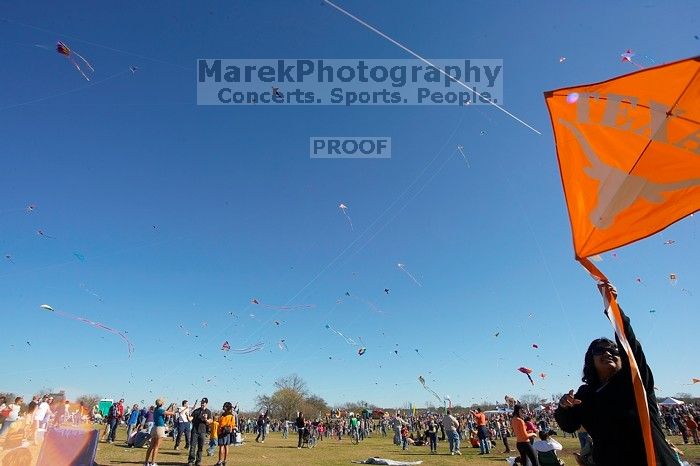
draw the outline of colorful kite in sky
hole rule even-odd
[[[444,400],[432,389],[426,385],[426,383],[425,378],[421,375],[419,375],[418,380],[421,384],[423,387],[425,389],[432,394],[438,399],[441,404]]]
[[[635,55],[635,54],[631,49],[627,49],[624,53],[621,54],[621,60],[623,63],[626,62],[632,64],[641,69],[644,68],[642,65],[632,60],[632,57],[636,56]]]
[[[88,77],[73,56],[78,57],[87,67],[91,72],[94,72],[94,69],[88,61],[75,51],[70,49],[64,42],[58,41],[56,45],[56,51],[60,54],[65,56],[76,68],[87,81],[90,81],[89,77]]]
[[[133,344],[131,342],[125,334],[115,329],[109,327],[99,322],[94,321],[81,317],[76,316],[60,311],[55,310],[53,307],[47,304],[41,304],[40,308],[65,318],[77,321],[87,324],[95,328],[103,330],[118,336],[126,342],[129,356],[130,358],[134,350]]]
[[[700,62],[696,57],[642,70],[602,82],[545,92],[545,97],[554,131],[555,143],[563,187],[571,225],[576,258],[597,281],[607,307],[607,315],[630,360],[631,375],[649,466],[656,466],[647,399],[638,366],[627,340],[614,288],[604,274],[587,258],[637,241],[659,232],[675,222],[696,212],[700,207],[700,160],[699,154],[700,110],[697,104],[697,96],[700,92]],[[575,106],[568,104],[565,97],[576,91],[580,96]],[[633,51],[628,49],[621,59],[641,67],[632,61]]]
[[[226,352],[230,351],[231,347],[228,341],[224,341],[221,348],[222,351],[226,351]]]

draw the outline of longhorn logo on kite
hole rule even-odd
[[[700,179],[692,179],[666,183],[657,183],[642,177],[626,173],[618,168],[606,164],[595,152],[579,129],[570,122],[560,118],[559,122],[570,130],[577,140],[591,166],[583,168],[586,175],[595,180],[599,181],[598,197],[596,206],[590,214],[590,221],[597,227],[603,229],[611,227],[617,216],[641,198],[651,203],[658,204],[664,202],[664,193],[677,190],[700,186]]]

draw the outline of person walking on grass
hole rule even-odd
[[[460,425],[458,420],[452,415],[450,410],[448,409],[442,421],[443,426],[449,443],[450,451],[451,455],[461,455],[460,446],[460,440],[458,432],[458,429]]]
[[[163,439],[166,437],[165,432],[165,416],[172,416],[174,413],[170,411],[166,411],[163,407],[164,403],[164,399],[158,398],[155,403],[154,416],[154,425],[151,432],[151,440],[146,455],[144,466],[157,466],[156,460],[159,449]]]
[[[266,436],[266,432],[269,422],[269,416],[268,418],[269,411],[269,407],[265,412],[261,411],[256,423],[256,426],[258,434],[256,438],[256,442],[264,443]]]

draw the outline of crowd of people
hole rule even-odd
[[[243,434],[254,433],[256,442],[264,443],[270,432],[280,432],[286,439],[292,430],[298,434],[297,448],[310,447],[325,439],[348,437],[355,444],[376,433],[385,438],[392,432],[394,444],[405,450],[412,447],[429,446],[431,455],[438,453],[438,441],[446,441],[450,455],[461,455],[461,444],[467,441],[483,455],[489,455],[499,442],[503,444],[503,453],[518,452],[511,459],[522,466],[558,466],[562,463],[556,454],[563,446],[552,437],[558,430],[578,437],[581,449],[575,456],[579,466],[618,466],[622,464],[647,465],[646,438],[650,437],[658,466],[676,466],[683,464],[680,451],[667,440],[667,435],[680,435],[686,445],[691,440],[698,445],[699,406],[687,404],[670,408],[660,407],[655,399],[653,376],[627,316],[619,309],[628,344],[625,352],[620,341],[601,338],[592,341],[584,357],[582,386],[562,396],[557,405],[531,411],[508,395],[503,410],[484,412],[480,409],[438,412],[413,410],[404,417],[399,410],[392,414],[365,409],[359,414],[336,411],[310,420],[299,411],[295,419],[272,419],[268,408],[254,416],[240,415],[237,405],[225,402],[220,410],[213,412],[208,408],[208,398],[202,398],[194,409],[187,400],[165,407],[163,398],[148,407],[135,404],[127,409],[123,399],[111,405],[105,416],[94,406],[93,417],[82,403],[76,406],[48,395],[34,397],[28,405],[20,395],[10,402],[0,396],[0,448],[4,437],[12,431],[20,434],[24,441],[38,443],[43,432],[50,428],[93,420],[105,422],[101,440],[113,443],[120,425],[126,425],[127,445],[134,447],[148,446],[144,466],[157,466],[157,457],[164,438],[173,437],[175,451],[183,443],[188,452],[188,466],[201,465],[202,454],[213,455],[218,446],[218,466],[225,466],[230,445],[242,445]],[[633,355],[646,391],[649,424],[645,433],[637,412],[627,351]],[[614,291],[609,284],[600,284],[608,296]]]
[[[164,438],[171,437],[176,451],[183,447],[188,453],[188,465],[200,465],[203,455],[218,456],[217,466],[225,466],[230,446],[241,446],[246,434],[254,435],[256,442],[263,443],[272,432],[287,438],[293,433],[298,437],[297,448],[312,448],[325,439],[347,440],[356,444],[371,436],[390,437],[398,448],[429,447],[430,454],[438,454],[438,444],[444,442],[448,454],[460,456],[463,444],[479,450],[479,455],[489,455],[502,444],[501,453],[512,453],[522,465],[555,466],[561,464],[557,454],[563,447],[552,437],[558,433],[565,435],[568,429],[580,442],[581,450],[577,457],[579,464],[594,466],[591,436],[580,426],[573,430],[558,424],[551,406],[531,411],[516,402],[513,406],[504,405],[500,411],[465,410],[415,411],[404,414],[398,410],[392,414],[364,411],[360,413],[338,411],[308,420],[301,411],[294,420],[271,418],[269,410],[260,411],[256,417],[240,414],[236,405],[226,401],[220,410],[210,411],[206,397],[191,406],[188,400],[165,407],[162,398],[149,406],[132,405],[128,407],[122,399],[110,406],[104,414],[96,406],[90,409],[48,396],[35,396],[27,405],[22,397],[17,397],[11,402],[0,396],[0,444],[10,430],[20,431],[27,442],[37,443],[39,434],[50,428],[72,426],[87,422],[102,423],[100,441],[114,443],[120,428],[126,428],[126,444],[132,448],[146,447],[145,466],[157,466],[157,457]],[[661,407],[661,415],[666,434],[682,436],[684,443],[700,443],[698,436],[699,406],[686,404],[671,408]]]

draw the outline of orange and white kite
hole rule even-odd
[[[632,378],[649,466],[656,465],[646,393],[640,377],[639,369],[625,334],[621,313],[616,301],[615,290],[604,275],[588,258],[651,236],[679,220],[696,212],[700,207],[700,109],[697,103],[700,92],[700,56],[638,71],[602,82],[545,92],[545,97],[553,128],[561,177],[571,225],[576,258],[599,283],[611,322],[630,360]]]

